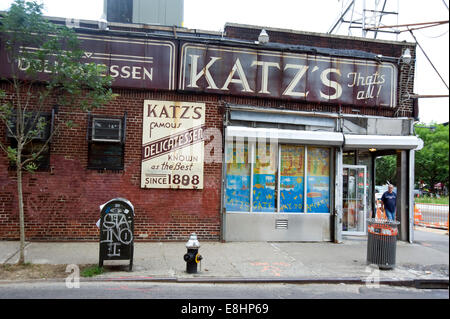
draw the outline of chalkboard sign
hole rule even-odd
[[[134,207],[128,200],[121,198],[115,198],[100,206],[101,214],[101,219],[99,220],[100,236],[100,243],[99,266],[102,267],[104,260],[130,260],[129,271],[132,271],[134,244]]]

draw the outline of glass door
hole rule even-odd
[[[367,167],[363,165],[343,165],[343,234],[352,235],[366,235],[366,213],[367,209],[366,194],[366,173]]]

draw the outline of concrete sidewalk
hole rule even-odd
[[[113,265],[123,265],[123,267],[110,267],[112,271],[95,277],[95,280],[151,280],[205,282],[296,282],[364,282],[377,275],[377,271],[366,264],[367,239],[363,237],[346,237],[342,245],[328,242],[309,243],[285,242],[233,242],[225,243],[200,241],[200,253],[204,258],[201,263],[201,270],[196,274],[185,273],[186,265],[182,257],[186,253],[185,242],[135,242],[134,265],[132,273],[127,271],[128,261],[105,261],[105,267]],[[449,262],[448,251],[437,250],[430,245],[404,242],[399,241],[397,245],[396,266],[394,270],[379,270],[380,283],[407,283],[437,280],[448,284]],[[26,248],[26,262],[41,264],[98,264],[99,242],[28,242]],[[0,263],[15,263],[18,259],[18,242],[2,241],[0,245]]]

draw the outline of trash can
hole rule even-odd
[[[367,263],[376,265],[381,269],[392,269],[395,267],[396,257],[396,251],[398,228],[399,222],[385,219],[368,218],[368,231],[367,254]]]

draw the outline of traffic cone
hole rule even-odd
[[[383,210],[381,209],[381,205],[379,201],[377,201],[377,205],[376,218],[379,219],[387,219],[385,214]]]
[[[414,206],[414,218],[415,224],[417,224],[421,223],[422,220],[423,222],[423,217],[419,208],[418,209],[415,203]]]

